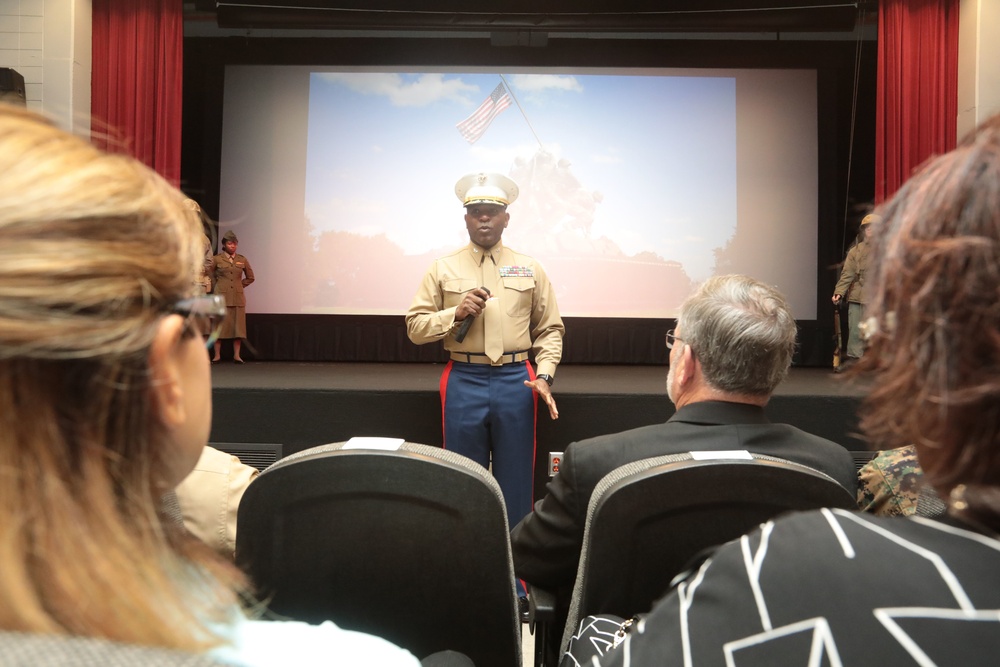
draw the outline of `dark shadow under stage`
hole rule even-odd
[[[227,361],[212,366],[214,412],[211,443],[281,443],[284,456],[312,446],[345,440],[355,436],[382,436],[441,446],[441,418],[438,383],[443,364],[427,364],[252,362],[240,365]],[[560,451],[575,440],[665,421],[674,413],[665,391],[665,366],[614,366],[569,364],[560,366],[554,392],[561,417],[554,421],[540,408],[537,427],[536,495],[545,485],[549,451]],[[864,389],[856,382],[822,368],[794,368],[769,402],[767,412],[772,421],[789,423],[839,443],[863,460],[866,446],[857,436],[857,411]]]

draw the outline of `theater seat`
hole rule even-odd
[[[479,667],[520,665],[521,659],[520,629],[506,514],[500,487],[482,467],[455,453],[409,442],[390,449],[354,448],[354,442],[320,446],[286,457],[266,469],[248,488],[239,507],[236,561],[251,577],[275,614],[314,623],[329,619],[341,627],[382,636],[420,657],[448,649],[466,654]]]
[[[783,512],[828,507],[857,509],[854,496],[832,478],[817,470],[778,458],[741,452],[746,458],[726,458],[695,460],[690,453],[650,458],[627,464],[609,473],[597,485],[590,500],[581,556],[565,626],[559,622],[551,594],[531,588],[537,619],[557,624],[553,627],[543,627],[536,640],[536,663],[542,664],[547,642],[560,641],[560,654],[564,650],[580,619],[592,614],[605,613],[626,617],[649,610],[655,601],[666,592],[672,579],[691,565],[699,554],[739,536]]]

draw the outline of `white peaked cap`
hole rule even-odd
[[[518,187],[514,181],[504,175],[495,173],[475,173],[464,176],[456,183],[455,190],[457,197],[463,202],[463,206],[478,203],[488,203],[506,206],[515,201],[519,193]]]

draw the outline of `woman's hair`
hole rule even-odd
[[[152,406],[148,354],[160,321],[177,300],[192,295],[203,260],[202,230],[183,205],[183,195],[135,159],[104,153],[27,110],[0,105],[0,517],[0,629],[30,632],[98,636],[126,642],[198,650],[219,641],[203,629],[234,603],[243,581],[232,567],[217,561],[160,514],[165,462],[173,454]]]
[[[994,117],[954,150],[927,163],[881,211],[885,222],[873,229],[872,292],[867,314],[872,316],[876,331],[859,368],[873,372],[874,385],[866,404],[861,426],[875,445],[888,448],[914,442],[927,479],[945,497],[961,484],[969,514],[997,529],[1000,517],[1000,117]]]

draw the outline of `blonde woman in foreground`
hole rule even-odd
[[[325,624],[250,620],[240,606],[247,584],[239,572],[160,513],[161,500],[194,466],[208,438],[211,420],[210,367],[199,325],[208,315],[221,315],[218,296],[198,294],[197,283],[204,262],[203,229],[185,209],[183,195],[133,158],[106,154],[22,108],[0,106],[0,517],[0,630],[94,637],[130,644],[179,649],[236,665],[321,664],[418,665],[413,655],[379,638]]]

